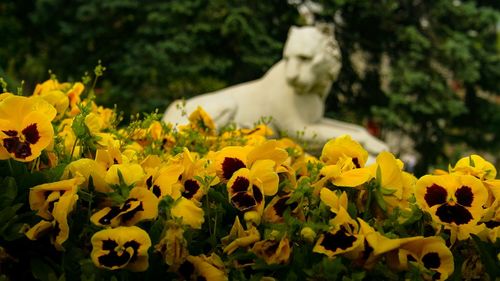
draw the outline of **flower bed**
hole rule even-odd
[[[268,139],[271,130],[262,123],[251,130],[228,128],[216,133],[212,120],[200,108],[189,117],[190,124],[173,129],[171,124],[161,123],[158,113],[136,118],[126,127],[116,128],[119,118],[114,110],[95,105],[92,92],[82,83],[61,83],[52,79],[37,86],[33,94],[27,97],[6,93],[0,94],[0,160],[3,192],[0,196],[0,254],[2,280],[127,280],[137,278],[153,278],[197,280],[357,280],[365,279],[398,280],[431,280],[491,278],[499,277],[500,186],[495,167],[478,155],[470,155],[451,165],[448,171],[439,170],[418,179],[404,171],[403,163],[389,152],[380,153],[373,164],[367,165],[368,153],[347,135],[327,142],[318,158],[307,154],[300,145],[289,139]]]

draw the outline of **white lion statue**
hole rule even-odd
[[[333,82],[337,77],[341,67],[341,56],[339,48],[331,29],[308,26],[306,27],[291,27],[283,52],[283,59],[277,62],[262,78],[191,98],[184,102],[180,100],[173,102],[164,113],[163,120],[178,125],[187,124],[189,114],[201,106],[213,119],[218,129],[234,121],[240,127],[252,128],[263,117],[271,117],[270,127],[276,132],[285,132],[292,137],[297,132],[302,132],[301,138],[320,147],[328,140],[344,134],[348,134],[363,145],[372,155],[388,149],[386,144],[372,136],[361,126],[335,120],[324,117],[324,104]]]

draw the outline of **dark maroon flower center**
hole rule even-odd
[[[197,181],[189,179],[184,182],[184,189],[183,196],[188,199],[190,199],[197,193],[200,188],[200,187]]]
[[[234,195],[231,199],[231,201],[234,206],[241,211],[246,211],[250,209],[255,206],[256,206],[257,203],[254,197],[247,193],[241,192]]]
[[[273,207],[277,216],[282,217],[287,207],[290,207],[291,210],[295,209],[298,205],[298,203],[297,202],[293,202],[290,204],[288,204],[286,203],[290,197],[291,196],[285,196],[276,201],[276,202]]]
[[[449,223],[455,222],[458,225],[465,224],[469,223],[473,218],[472,214],[464,207],[460,205],[453,205],[443,204],[437,208],[436,214],[442,222]]]
[[[38,131],[36,122],[28,126],[24,129],[21,132],[24,137],[25,141],[21,141],[18,135],[18,132],[14,130],[7,130],[1,131],[10,137],[3,139],[3,145],[6,150],[10,153],[14,153],[16,158],[24,159],[32,155],[32,153],[30,145],[35,144],[39,141],[40,137],[39,131]]]
[[[131,240],[123,244],[124,249],[132,248],[134,254],[130,255],[128,251],[123,251],[119,253],[115,250],[118,245],[118,243],[111,239],[101,241],[103,246],[101,246],[103,250],[109,251],[109,253],[98,257],[98,260],[100,264],[106,267],[111,268],[115,266],[121,266],[125,265],[130,262],[134,262],[137,258],[140,245],[137,241]]]
[[[433,252],[429,252],[422,257],[422,261],[425,267],[431,269],[439,268],[440,264],[441,266],[440,258],[438,254],[438,253]]]
[[[447,192],[445,188],[436,184],[431,185],[433,186],[427,187],[427,191],[424,197],[424,198],[430,208],[435,205],[445,204],[447,196]]]
[[[224,179],[229,180],[236,171],[242,168],[243,168],[247,167],[245,165],[240,159],[236,158],[227,157],[223,159],[222,167],[223,175]]]
[[[343,250],[347,249],[353,245],[357,238],[353,236],[348,234],[346,228],[342,226],[341,226],[339,230],[335,233],[333,234],[329,232],[328,232],[324,234],[324,238],[321,244],[326,250],[329,250],[334,252],[338,249],[342,249]]]
[[[457,203],[465,207],[471,207],[473,200],[473,195],[472,190],[470,187],[466,186],[463,186],[456,190],[455,195],[457,199]]]
[[[28,126],[24,129],[22,130],[22,134],[24,135],[27,142],[31,144],[36,144],[40,138],[40,136],[37,128],[37,124],[35,123]]]
[[[232,183],[231,189],[233,193],[241,192],[245,192],[248,190],[250,183],[248,179],[244,177],[237,177],[233,184]]]

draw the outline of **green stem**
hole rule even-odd
[[[367,200],[365,206],[364,215],[363,213],[363,218],[364,220],[368,220],[368,216],[369,212],[371,206],[372,196],[373,189],[371,185],[368,185],[367,192],[368,190]]]
[[[12,176],[14,176],[14,172],[12,164],[12,159],[9,158],[7,162],[8,162],[9,169]]]
[[[71,161],[73,158],[74,152],[76,148],[78,142],[78,138],[76,139],[75,140],[75,141],[72,147],[70,158]]]

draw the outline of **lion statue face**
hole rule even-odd
[[[285,63],[285,72],[287,82],[296,90],[297,94],[318,94],[324,97],[328,92],[332,82],[338,76],[341,66],[341,57],[340,50],[331,30],[326,32],[317,27],[308,26],[306,27],[291,27],[289,31],[289,35],[284,47],[283,56]]]

